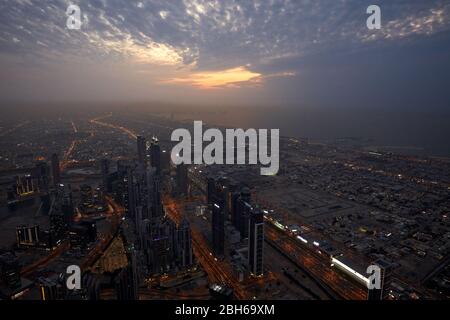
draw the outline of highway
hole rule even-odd
[[[331,263],[330,259],[325,253],[319,254],[316,250],[305,245],[287,232],[279,229],[266,219],[265,228],[265,240],[277,250],[303,270],[307,272],[312,279],[327,292],[330,298],[335,299],[362,300],[367,299],[367,289],[357,282],[352,280],[335,269],[331,267]],[[268,204],[255,194],[253,194],[256,202],[268,206]],[[197,186],[200,181],[196,181]],[[205,192],[204,187],[201,191]]]
[[[70,247],[69,241],[66,240],[49,253],[49,254],[33,263],[21,269],[21,276],[25,277],[29,276],[35,272],[38,268],[41,268],[47,266],[56,259],[64,252]]]
[[[104,250],[108,247],[117,231],[122,221],[121,218],[124,212],[124,208],[119,205],[113,201],[110,197],[106,197],[108,204],[112,207],[111,216],[112,230],[110,235],[101,240],[85,257],[82,262],[80,266],[83,270],[84,269],[90,266],[103,254]],[[70,248],[70,244],[68,240],[65,240],[48,254],[35,262],[25,267],[21,271],[21,275],[25,277],[32,275],[37,269],[47,266],[54,261],[64,252]]]
[[[212,254],[208,244],[206,240],[198,229],[191,223],[191,230],[193,249],[195,256],[207,274],[210,282],[223,284],[233,288],[236,298],[243,300],[250,299],[249,293],[246,287],[251,283],[241,283],[235,279],[232,273],[231,267],[225,262],[215,258]],[[181,220],[183,216],[177,202],[166,195],[163,198],[167,215],[178,224]]]
[[[330,259],[325,253],[320,254],[315,250],[304,245],[291,236],[276,227],[271,222],[265,222],[265,234],[266,240],[290,257],[292,261],[296,263],[300,268],[305,269],[324,287],[329,288],[341,298],[348,300],[367,300],[367,289],[362,285],[351,280],[347,277],[331,267]]]
[[[139,300],[151,300],[155,299],[160,300],[162,297],[168,300],[180,299],[185,300],[189,300],[193,299],[200,300],[204,300],[210,298],[210,295],[208,291],[201,293],[192,294],[192,293],[187,294],[182,292],[173,292],[169,290],[165,290],[148,288],[139,288],[138,290]],[[116,293],[114,289],[109,288],[107,289],[103,289],[100,294],[101,300],[109,300],[116,299]]]
[[[63,156],[63,158],[60,164],[60,170],[63,171],[68,167],[70,160],[70,158],[75,148],[78,141],[76,139],[72,141],[69,147],[65,152]],[[78,130],[73,121],[71,121],[71,124],[73,132],[77,134]]]
[[[122,126],[116,125],[109,123],[101,121],[99,120],[107,118],[112,116],[112,114],[107,114],[109,115],[99,117],[89,120],[91,123],[102,126],[107,127],[118,130],[122,131],[124,133],[132,139],[137,139],[137,134],[133,131],[132,130]]]
[[[68,167],[70,160],[69,160],[71,155],[73,152],[77,143],[77,140],[73,140],[71,143],[71,144],[64,154],[63,158],[60,164],[60,170],[63,171]]]

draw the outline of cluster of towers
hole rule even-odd
[[[186,270],[194,265],[189,222],[185,219],[178,225],[166,216],[161,197],[161,186],[165,177],[165,173],[161,158],[161,149],[156,138],[153,138],[148,148],[144,137],[137,136],[137,161],[118,160],[117,171],[113,175],[114,179],[111,183],[108,178],[104,178],[104,184],[108,186],[107,189],[125,209],[125,216],[128,221],[132,221],[134,228],[135,239],[133,246],[138,261],[149,275],[169,273],[173,271]],[[110,177],[108,161],[104,160],[101,165],[102,173]]]
[[[264,224],[264,216],[262,210],[252,204],[250,190],[246,187],[240,188],[232,184],[226,178],[217,178],[209,177],[207,181],[207,200],[212,212],[212,244],[213,254],[219,257],[224,255],[225,251],[225,221],[230,219],[231,223],[240,234],[241,241],[247,241],[248,245],[248,269],[251,275],[256,276],[263,276]]]

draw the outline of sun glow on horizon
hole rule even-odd
[[[209,71],[197,72],[181,77],[171,79],[164,81],[164,83],[175,84],[187,84],[202,89],[209,89],[229,87],[240,87],[243,83],[258,82],[262,75],[259,73],[253,72],[242,66],[218,71]]]

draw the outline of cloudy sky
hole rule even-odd
[[[0,5],[0,97],[2,101],[43,101],[78,100],[163,101],[196,103],[298,105],[313,107],[342,106],[446,108],[450,100],[450,0],[278,0],[140,0],[94,0],[90,1],[62,0],[1,0]],[[378,3],[382,11],[382,30],[369,30],[366,26],[367,6]],[[66,26],[68,4],[76,4],[81,8],[82,24],[80,30],[69,30]]]

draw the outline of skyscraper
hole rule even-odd
[[[212,231],[213,253],[216,256],[223,256],[224,252],[224,242],[225,240],[224,231],[225,225],[224,227],[225,217],[224,212],[223,205],[216,203],[214,203],[212,207]]]
[[[104,191],[108,191],[108,175],[110,171],[110,164],[108,159],[104,158],[100,160],[100,166],[102,178],[103,189]]]
[[[147,167],[146,158],[146,141],[144,137],[142,136],[137,136],[137,146],[138,160],[139,164],[140,164],[145,168]]]
[[[187,268],[193,265],[193,258],[192,245],[190,227],[189,222],[184,218],[180,224],[177,230],[177,247],[176,245],[177,250],[178,264],[182,269]]]
[[[211,205],[214,203],[215,197],[216,188],[215,183],[215,179],[212,177],[208,177],[207,180],[207,202],[210,206]]]
[[[56,153],[53,153],[51,159],[52,174],[53,180],[53,184],[55,185],[60,183],[60,164],[58,156]]]
[[[160,147],[158,143],[158,139],[154,137],[150,146],[150,156],[151,166],[155,168],[156,169],[156,173],[158,176],[161,172],[161,151]]]
[[[176,178],[177,192],[178,194],[187,196],[188,194],[188,182],[187,167],[185,164],[181,164],[176,167]]]
[[[252,208],[251,203],[250,205],[251,199],[251,195],[250,190],[245,186],[241,191],[241,195],[237,198],[235,208],[236,212],[234,214],[234,219],[233,224],[240,233],[242,239],[248,238],[249,224],[249,220]]]
[[[136,254],[133,249],[129,256],[129,263],[127,267],[120,270],[115,279],[116,292],[118,300],[138,300],[138,278],[136,260]]]
[[[263,212],[258,208],[256,208],[251,211],[249,225],[248,248],[248,259],[249,269],[250,273],[254,276],[259,276],[263,275],[263,258],[264,236],[264,219]]]
[[[176,229],[175,223],[169,219],[164,219],[157,222],[152,228],[151,233],[151,237],[149,245],[148,255],[149,269],[151,273],[158,274],[166,273],[170,270],[173,260],[173,241],[172,241],[174,232]]]
[[[49,216],[50,224],[50,231],[49,235],[48,244],[49,247],[53,247],[61,243],[62,241],[66,236],[67,229],[67,225],[64,218],[64,215],[56,210],[52,210]]]
[[[32,245],[37,245],[39,242],[39,225],[35,225],[29,226],[22,225],[16,227],[16,234],[17,244],[18,246],[25,245],[25,246]]]
[[[159,178],[156,176],[152,183],[153,185],[151,196],[151,217],[153,220],[157,219],[161,219],[164,215],[164,210],[161,199],[160,184]]]
[[[161,170],[164,171],[169,170],[170,168],[171,159],[170,152],[169,152],[166,150],[162,150],[160,154]]]
[[[37,161],[35,167],[35,175],[38,181],[39,187],[39,189],[46,189],[48,186],[49,182],[49,178],[50,172],[49,167],[47,163],[43,161]]]
[[[228,193],[227,197],[228,205],[228,218],[232,223],[232,225],[235,218],[235,212],[236,214],[235,208],[237,197],[239,196],[240,184],[233,180],[230,180],[228,183],[227,193]]]
[[[120,271],[116,277],[115,281],[115,285],[117,300],[136,300],[136,289],[133,285],[133,279],[132,270],[130,266],[128,266]]]
[[[227,178],[223,177],[216,179],[210,176],[207,181],[207,200],[209,205],[211,206],[215,203],[220,204],[223,209],[225,218],[228,218],[229,211],[231,199],[230,193],[228,187],[229,182]]]
[[[70,184],[59,184],[56,189],[56,205],[58,213],[63,214],[65,222],[69,225],[72,221],[73,216],[74,212],[74,207],[72,193]]]

